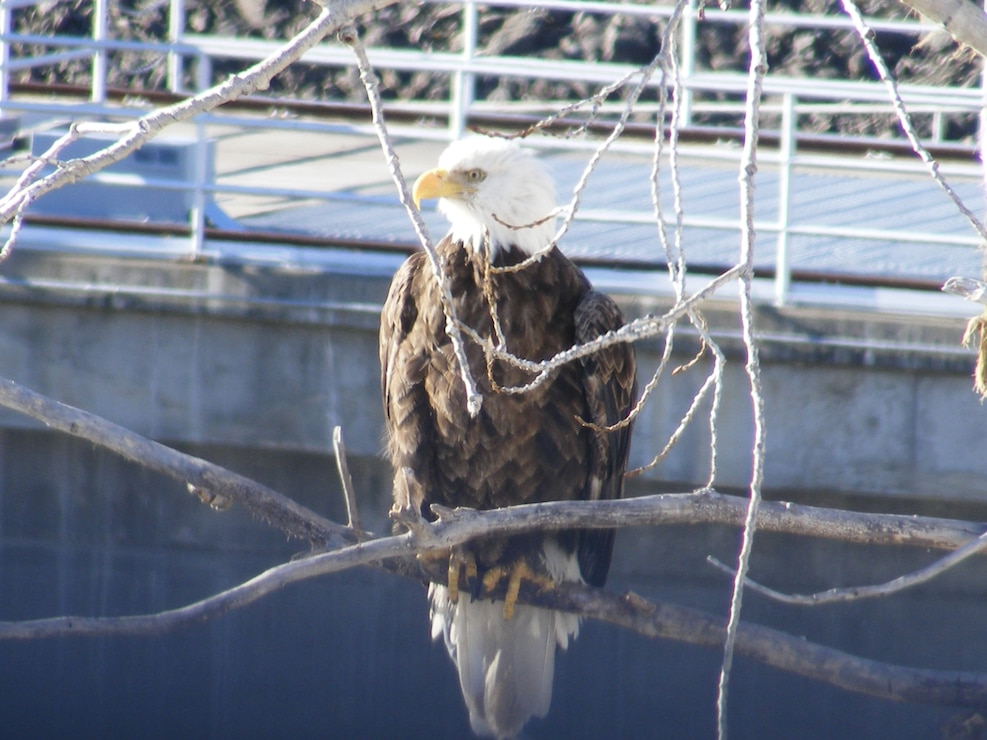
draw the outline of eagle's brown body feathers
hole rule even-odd
[[[395,473],[411,468],[425,495],[421,514],[430,518],[429,503],[485,509],[548,500],[603,499],[620,497],[629,443],[630,425],[609,432],[598,429],[625,420],[635,393],[635,366],[632,345],[620,344],[560,367],[547,381],[522,394],[501,390],[528,383],[534,375],[502,360],[487,361],[483,348],[466,334],[466,350],[472,374],[484,399],[476,417],[468,413],[465,392],[439,297],[439,288],[424,253],[415,253],[396,273],[381,317],[380,350],[388,451]],[[593,290],[585,275],[555,248],[518,271],[499,272],[489,268],[516,265],[528,256],[528,251],[510,243],[476,246],[456,232],[472,224],[452,212],[453,232],[438,244],[459,321],[495,344],[501,335],[509,352],[523,359],[542,360],[622,326],[622,317],[614,301]],[[442,635],[457,667],[474,730],[502,737],[513,735],[532,714],[544,715],[550,700],[556,643],[564,647],[579,625],[574,617],[532,607],[522,608],[506,623],[501,610],[463,594],[455,602],[441,586],[431,588],[433,635]],[[558,579],[578,578],[595,585],[604,584],[614,541],[610,529],[486,538],[468,545],[480,572],[522,560]],[[494,186],[498,156],[502,154],[515,166],[516,148],[493,143],[494,164],[479,177]],[[452,181],[461,173],[452,169],[433,171]],[[461,190],[472,193],[463,174]],[[466,205],[482,210],[464,195]]]
[[[619,497],[628,444],[628,428],[602,435],[582,422],[606,425],[622,421],[632,400],[634,376],[633,355],[627,344],[563,366],[548,381],[523,394],[498,392],[489,380],[501,388],[526,384],[533,374],[496,359],[488,369],[482,348],[467,339],[470,368],[484,399],[479,415],[471,417],[438,295],[438,289],[424,253],[416,253],[396,273],[382,318],[381,355],[389,456],[395,469],[411,468],[426,494],[428,503],[485,509],[530,502]],[[458,319],[485,337],[496,337],[488,299],[492,297],[508,351],[524,359],[543,360],[622,325],[620,312],[610,298],[593,291],[584,274],[556,249],[521,271],[488,274],[491,288],[484,295],[482,267],[475,265],[467,250],[447,237],[436,247],[444,257]],[[579,550],[579,567],[586,582],[602,586],[609,566],[613,535],[610,530],[583,533]],[[491,567],[501,546],[479,547],[479,566]],[[510,250],[494,266],[515,264],[526,256]],[[563,538],[566,550],[574,550],[576,544],[572,535]]]

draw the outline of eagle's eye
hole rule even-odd
[[[477,168],[468,170],[465,174],[468,182],[476,184],[482,182],[486,177],[486,173],[484,170]]]

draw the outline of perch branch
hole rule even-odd
[[[0,405],[27,415],[53,428],[83,439],[168,476],[228,498],[263,518],[273,521],[287,534],[316,542],[352,542],[354,533],[305,509],[283,495],[218,466],[168,448],[98,416],[52,400],[7,379],[0,379]],[[492,530],[504,533],[561,528],[641,526],[659,524],[714,524],[741,525],[746,515],[746,499],[707,490],[685,494],[663,494],[608,501],[586,502],[551,502],[487,511],[457,510],[425,528],[436,547],[447,547]],[[908,545],[953,550],[982,535],[984,526],[956,520],[899,515],[858,513],[769,500],[759,507],[757,525],[764,530],[868,544]]]
[[[380,565],[393,570],[406,570],[416,553],[430,551],[451,538],[441,535],[432,536],[418,532],[377,539],[279,565],[238,586],[196,603],[152,615],[96,618],[86,617],[64,617],[17,622],[0,622],[0,639],[27,639],[60,636],[133,635],[155,634],[212,618],[257,601],[291,583],[361,565]],[[981,706],[987,699],[987,675],[956,671],[940,671],[900,666],[864,659],[765,627],[741,623],[737,626],[735,652],[784,670],[858,692],[892,700],[956,706]],[[557,588],[543,591],[525,582],[519,597],[522,602],[573,612],[617,625],[652,638],[668,639],[714,648],[721,647],[725,628],[724,619],[696,609],[658,602],[650,602],[630,593],[620,596],[580,584],[560,584]],[[490,512],[441,511],[452,518],[425,527],[424,533],[468,520],[487,518]],[[431,577],[441,581],[446,575],[444,566],[433,560]]]

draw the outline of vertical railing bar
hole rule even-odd
[[[184,0],[171,0],[169,10],[169,22],[168,39],[173,48],[168,54],[167,63],[167,82],[169,92],[176,94],[181,93],[184,70],[183,56],[177,49],[183,38],[185,25]]]
[[[6,114],[4,105],[9,99],[10,72],[8,68],[10,59],[9,43],[0,42],[0,118]],[[7,36],[13,32],[13,9],[4,3],[0,8],[0,35]]]
[[[796,146],[797,123],[795,109],[795,96],[791,93],[786,93],[783,97],[781,128],[778,209],[778,230],[776,246],[775,304],[781,306],[786,305],[791,285],[791,270],[789,248],[789,237],[791,190],[791,175]]]
[[[695,60],[697,44],[697,19],[698,7],[697,0],[690,0],[681,22],[681,40],[679,45],[681,56],[679,63],[682,81],[678,94],[682,95],[680,111],[682,128],[689,128],[692,124],[692,111],[693,93],[688,81],[695,75]]]
[[[203,255],[205,240],[205,192],[208,148],[206,127],[197,116],[195,120],[196,132],[196,142],[194,162],[194,176],[192,204],[189,215],[190,219],[191,255],[193,261]]]
[[[451,109],[449,123],[451,139],[459,139],[465,134],[469,110],[472,106],[474,94],[474,74],[461,69],[453,73],[450,105]],[[463,47],[462,56],[464,63],[464,67],[468,67],[476,52],[478,28],[477,11],[475,0],[463,0]]]
[[[196,55],[196,92],[202,92],[209,88],[212,84],[212,70],[211,59],[205,52],[199,51]]]
[[[935,143],[942,143],[944,136],[944,129],[943,116],[941,111],[935,111],[932,113],[931,132],[931,141]]]
[[[95,0],[93,12],[92,27],[92,37],[96,45],[92,59],[92,68],[91,101],[99,103],[104,103],[106,99],[107,75],[107,49],[101,44],[107,40],[108,0]]]

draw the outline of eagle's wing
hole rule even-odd
[[[425,486],[432,469],[428,464],[426,438],[430,435],[424,423],[428,416],[428,402],[423,385],[427,362],[426,348],[420,327],[419,305],[416,299],[416,283],[421,277],[421,267],[425,254],[419,251],[405,261],[395,274],[382,310],[379,343],[382,390],[388,451],[396,475],[404,468],[410,468]]]
[[[611,426],[626,418],[636,395],[636,378],[634,349],[630,343],[620,343],[582,359],[583,385],[591,422],[598,426]],[[631,433],[631,423],[610,432],[595,432],[590,450],[588,485],[585,497],[592,500],[621,498],[623,490],[623,477],[627,462]],[[616,303],[604,294],[590,290],[579,303],[575,312],[576,342],[582,344],[623,326],[623,317]],[[584,580],[590,584],[602,587],[608,574],[614,540],[614,529],[580,530],[578,545],[578,560]]]

